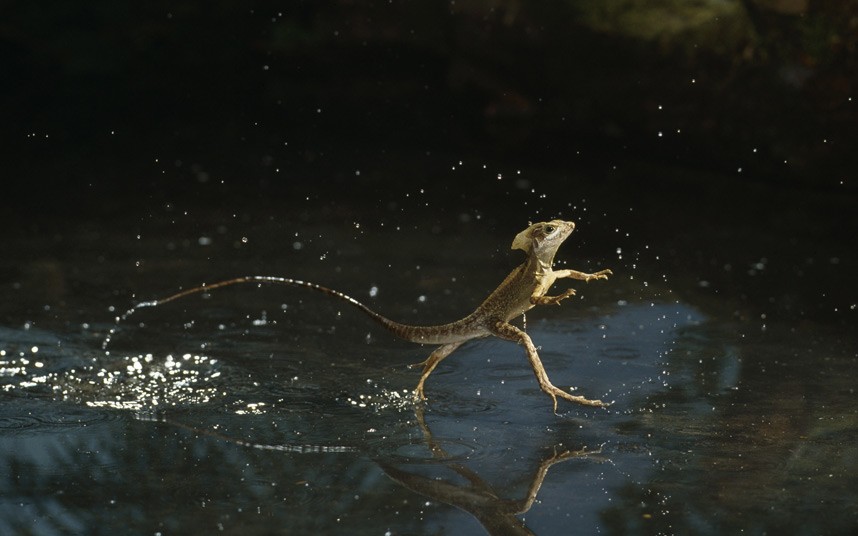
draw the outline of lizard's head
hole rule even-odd
[[[540,257],[548,256],[548,260],[552,259],[558,248],[573,231],[576,225],[571,221],[555,220],[548,222],[542,222],[533,224],[516,236],[512,244],[512,249],[520,249],[524,251],[528,254],[534,252]]]

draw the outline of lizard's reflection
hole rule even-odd
[[[434,437],[426,421],[423,406],[418,404],[414,410],[417,423],[421,431],[423,441],[430,451],[435,468],[443,467],[462,478],[444,480],[434,477],[429,477],[405,470],[402,466],[409,462],[399,464],[376,457],[372,460],[395,482],[427,498],[456,507],[470,514],[492,535],[527,535],[534,534],[517,516],[528,512],[533,504],[550,468],[556,464],[600,454],[601,448],[591,450],[586,447],[576,450],[555,451],[540,462],[532,477],[526,496],[520,499],[503,499],[498,491],[475,472],[448,454]],[[199,428],[175,421],[162,415],[155,417],[138,413],[137,419],[155,421],[187,430],[198,436],[202,435],[259,450],[269,450],[296,453],[321,452],[356,452],[361,449],[352,447],[279,444],[263,444],[233,437],[211,429]],[[420,465],[425,467],[425,461],[421,460]]]
[[[474,471],[462,464],[451,460],[449,456],[434,438],[426,422],[422,406],[416,406],[415,414],[423,435],[423,439],[435,459],[442,465],[466,480],[466,484],[459,484],[406,471],[391,462],[383,460],[375,460],[382,470],[395,481],[407,488],[429,498],[458,508],[474,516],[491,535],[529,535],[534,533],[516,516],[527,512],[532,506],[550,468],[558,463],[599,453],[600,449],[588,451],[586,447],[575,451],[567,450],[555,453],[542,461],[533,476],[526,497],[522,499],[503,499],[497,491]]]

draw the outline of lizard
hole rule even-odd
[[[559,279],[568,278],[587,282],[606,278],[613,273],[609,268],[591,274],[569,269],[554,270],[552,266],[559,247],[575,229],[574,221],[553,220],[548,222],[534,223],[516,235],[510,248],[525,251],[527,259],[512,271],[503,281],[472,313],[457,321],[440,325],[407,325],[392,320],[376,312],[357,300],[341,292],[308,281],[272,276],[244,276],[187,289],[162,299],[140,302],[131,309],[130,313],[140,308],[160,305],[188,295],[240,283],[277,284],[307,288],[347,302],[362,311],[387,330],[402,339],[421,344],[439,345],[426,360],[411,367],[422,367],[422,372],[413,394],[415,401],[425,401],[424,384],[437,365],[467,341],[492,336],[521,344],[524,348],[541,390],[550,396],[557,412],[557,397],[586,406],[606,407],[604,402],[568,393],[552,384],[542,363],[531,337],[523,330],[509,322],[538,305],[559,304],[577,293],[573,288],[556,295],[548,295],[549,288]]]

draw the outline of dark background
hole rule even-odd
[[[373,176],[353,174],[354,168],[384,168],[414,154],[476,155],[512,165],[586,169],[593,181],[603,180],[616,166],[619,183],[636,181],[628,162],[703,169],[747,181],[769,182],[779,187],[853,193],[858,102],[854,102],[858,9],[856,2],[767,1],[723,2],[520,2],[488,1],[447,2],[277,1],[235,2],[5,2],[0,30],[3,134],[7,183],[18,191],[3,204],[21,207],[15,196],[23,194],[27,211],[106,207],[117,201],[169,194],[240,193],[251,198],[303,190],[308,172],[325,186],[344,185],[373,198]],[[201,188],[201,171],[220,187]],[[449,164],[428,158],[425,165],[446,169]]]
[[[447,2],[292,1],[222,2],[5,2],[0,29],[3,168],[2,224],[12,261],[79,256],[84,241],[90,258],[135,258],[103,230],[112,227],[155,233],[155,217],[181,206],[199,208],[179,223],[191,227],[239,213],[286,219],[380,222],[415,229],[424,223],[455,235],[461,214],[483,214],[500,236],[511,236],[529,219],[561,214],[580,219],[582,206],[603,218],[589,224],[586,244],[597,244],[616,229],[634,229],[633,250],[652,246],[660,255],[653,271],[672,275],[671,284],[705,293],[710,282],[789,315],[842,318],[857,297],[850,275],[856,226],[856,60],[858,3],[773,0],[737,2],[526,2],[486,0]],[[761,291],[758,278],[736,283],[734,275],[762,259],[782,269]],[[418,192],[434,212],[409,211]],[[794,280],[805,273],[816,281],[811,287]],[[165,242],[183,230],[169,227]]]

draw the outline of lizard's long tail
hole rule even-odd
[[[158,306],[190,295],[237,284],[251,283],[264,284],[273,284],[307,288],[344,301],[362,311],[379,324],[398,337],[412,342],[425,343],[435,343],[437,338],[431,328],[402,324],[394,321],[376,312],[357,300],[341,292],[310,282],[288,278],[272,276],[244,276],[209,284],[205,284],[184,290],[164,298],[138,303],[131,309],[130,313],[142,308]]]

